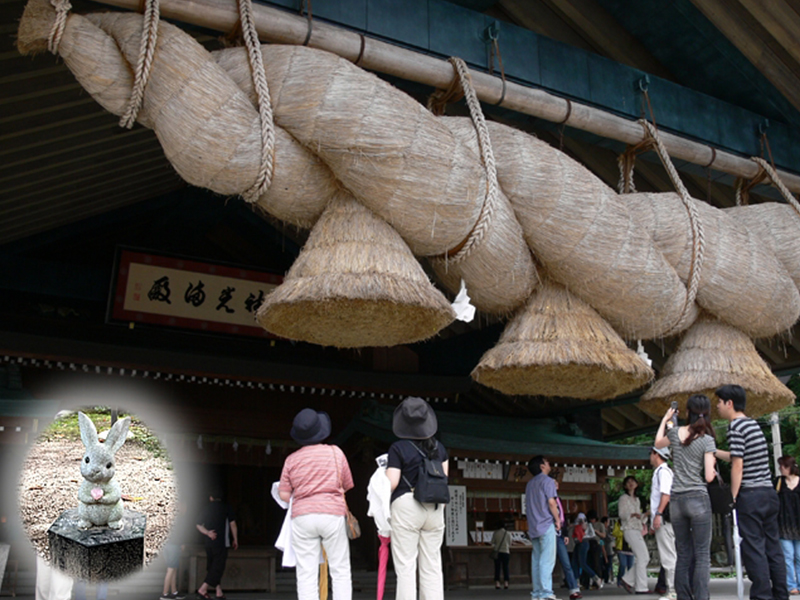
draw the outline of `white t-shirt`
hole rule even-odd
[[[650,503],[651,523],[654,518],[660,504],[662,494],[670,494],[673,480],[673,472],[665,462],[655,469],[652,480]]]

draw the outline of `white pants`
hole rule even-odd
[[[443,578],[441,556],[441,549],[444,533],[444,505],[423,504],[414,499],[412,493],[405,493],[391,503],[391,525],[392,529],[391,546],[395,572],[397,577],[396,600],[417,600],[416,583],[418,566],[419,570],[419,600],[443,600]]]
[[[655,532],[656,539],[660,560],[661,566],[665,569],[667,582],[669,592],[675,592],[675,580],[676,552],[674,532],[671,523],[662,523],[661,527]]]
[[[648,591],[647,575],[647,568],[649,561],[649,552],[640,530],[625,530],[623,533],[625,539],[634,555],[634,566],[624,574],[623,579],[627,584],[633,586],[636,592],[644,592]]]
[[[319,600],[319,577],[320,543],[326,552],[332,582],[332,592],[333,600],[351,600],[352,594],[349,542],[346,534],[345,517],[328,514],[315,513],[292,518],[292,532],[291,543],[296,555],[297,594],[299,600]]]
[[[35,600],[70,600],[72,594],[73,580],[72,578],[50,565],[46,560],[37,554],[36,561],[36,571]]]

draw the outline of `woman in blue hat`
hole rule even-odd
[[[319,566],[322,546],[326,551],[332,583],[333,600],[352,600],[352,590],[349,545],[345,522],[347,508],[344,493],[353,487],[352,475],[345,455],[338,446],[321,444],[331,433],[331,421],[327,413],[305,408],[296,415],[290,434],[302,447],[287,457],[282,470],[279,486],[280,498],[287,502],[291,499],[291,543],[296,556],[297,591],[299,600],[319,600]]]
[[[388,455],[387,473],[392,489],[391,503],[392,553],[397,580],[396,600],[417,600],[417,566],[419,570],[419,600],[443,600],[443,583],[441,557],[440,551],[444,534],[444,504],[417,501],[413,493],[418,481],[420,467],[425,457],[440,464],[445,476],[448,472],[448,454],[443,445],[434,438],[438,425],[435,413],[428,403],[421,398],[409,397],[398,406],[393,415],[393,431],[401,440],[391,445]]]

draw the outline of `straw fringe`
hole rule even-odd
[[[646,413],[660,418],[673,400],[679,402],[680,409],[684,410],[689,396],[696,393],[703,393],[713,399],[715,389],[726,384],[738,384],[745,388],[747,395],[747,414],[754,417],[771,412],[792,404],[795,400],[795,394],[779,381],[758,354],[752,340],[739,330],[708,315],[703,315],[686,332],[677,349],[670,357],[665,365],[660,377],[642,397],[639,406]]]
[[[348,193],[342,192],[331,201],[312,231],[306,244],[282,284],[265,299],[257,314],[257,321],[270,332],[287,338],[340,347],[390,346],[418,341],[432,336],[454,320],[455,314],[449,302],[433,287],[421,267],[400,237],[391,227],[353,199]]]
[[[653,378],[653,371],[637,354],[628,348],[618,334],[592,308],[558,284],[548,281],[543,281],[526,306],[508,324],[496,346],[485,353],[472,373],[473,379],[507,394],[569,397],[587,399],[609,399],[643,386]]]
[[[705,230],[705,260],[698,287],[697,303],[705,309],[753,337],[768,337],[789,329],[800,315],[800,293],[787,271],[759,235],[753,235],[744,224],[732,217],[730,212],[715,208],[703,202],[696,202]],[[627,194],[621,197],[629,204],[631,214],[641,228],[652,236],[653,241],[684,281],[689,277],[692,253],[692,233],[686,211],[680,198],[675,192]]]

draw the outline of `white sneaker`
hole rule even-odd
[[[603,589],[604,585],[604,584],[603,580],[598,577],[600,576],[593,578],[594,583],[597,585],[598,589]]]

